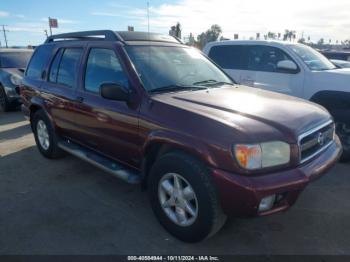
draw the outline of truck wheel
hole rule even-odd
[[[0,84],[0,112],[6,112],[10,110],[11,108],[11,106],[8,100],[5,92],[3,87]]]
[[[222,227],[226,220],[226,217],[222,211],[219,199],[208,170],[203,164],[194,158],[186,154],[179,152],[171,152],[160,157],[152,167],[148,181],[149,196],[153,211],[164,228],[170,233],[179,239],[186,242],[198,242],[213,235]]]
[[[47,158],[53,159],[58,158],[64,156],[64,152],[58,147],[58,141],[57,136],[54,131],[50,122],[50,121],[46,115],[42,110],[38,110],[34,115],[32,121],[33,130],[36,144],[41,154]]]
[[[340,139],[343,147],[343,153],[340,160],[342,162],[346,162],[350,160],[350,125],[345,123],[337,122],[336,125],[336,132]]]

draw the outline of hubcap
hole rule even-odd
[[[165,213],[171,221],[180,226],[186,227],[192,225],[195,221],[198,215],[198,203],[196,195],[192,187],[188,181],[180,175],[175,173],[167,173],[159,182],[158,190],[159,200],[162,208]]]
[[[350,149],[350,126],[344,123],[342,123],[338,122],[337,124],[336,122],[336,131],[342,143],[343,147],[345,151],[349,151]]]
[[[37,123],[36,132],[37,130],[37,136],[41,147],[45,150],[47,150],[48,149],[50,145],[49,136],[48,132],[47,127],[44,121],[40,120]]]

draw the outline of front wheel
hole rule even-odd
[[[336,125],[336,132],[340,139],[343,147],[343,153],[340,160],[342,162],[346,162],[350,160],[350,125],[341,122],[337,122]]]
[[[208,170],[201,162],[186,154],[179,152],[172,152],[160,157],[152,167],[148,182],[149,196],[153,210],[158,219],[165,229],[180,240],[187,242],[198,242],[215,234],[224,224],[226,217],[222,211],[219,199]]]

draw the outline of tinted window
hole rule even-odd
[[[27,69],[26,76],[27,76],[33,79],[40,80],[41,80],[42,72],[45,68],[50,58],[52,52],[53,46],[49,45],[45,45],[37,47]]]
[[[128,87],[128,81],[127,77],[124,73],[121,66],[119,61],[114,51],[109,49],[94,48],[90,51],[86,68],[85,83],[85,89],[91,92],[98,93],[101,83],[117,83],[123,86]]]
[[[248,49],[248,70],[256,71],[271,72],[279,72],[279,71],[277,67],[278,62],[286,60],[291,60],[291,58],[284,52],[281,49],[269,46],[249,46]]]
[[[244,46],[234,45],[224,45],[220,46],[214,46],[210,49],[209,56],[212,60],[225,69],[233,69],[246,70],[248,65],[247,50],[248,49]]]
[[[75,86],[76,81],[78,73],[78,67],[83,49],[79,48],[66,48],[62,56],[57,76],[57,83],[63,84],[69,87],[71,87]]]
[[[49,81],[51,82],[55,82],[57,81],[57,77],[58,69],[61,59],[62,54],[64,50],[65,49],[60,49],[56,54],[53,62],[52,63],[49,76]]]
[[[33,53],[29,51],[27,52],[6,52],[0,53],[0,64],[2,68],[26,68],[28,62],[32,54]]]

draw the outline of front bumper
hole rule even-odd
[[[21,102],[21,98],[19,92],[19,87],[15,86],[5,86],[4,88],[7,98],[9,101],[10,102]]]
[[[295,203],[299,195],[307,185],[311,181],[315,180],[324,174],[336,164],[342,152],[342,146],[337,136],[335,141],[324,151],[314,159],[304,164],[293,169],[271,174],[251,177],[234,174],[218,169],[213,169],[212,173],[221,201],[222,208],[227,215],[232,216],[262,216],[286,210]],[[262,199],[273,194],[277,194],[280,198],[269,211],[259,212],[259,204]]]

